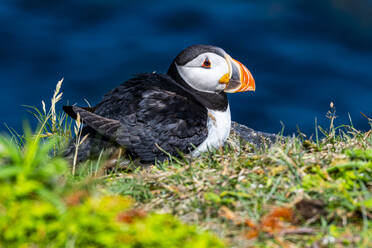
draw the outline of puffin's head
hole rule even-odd
[[[176,68],[177,74],[190,86],[196,90],[204,92],[217,93],[223,91],[231,93],[247,91],[255,91],[255,82],[252,75],[246,67],[238,61],[232,58],[222,49],[217,47],[206,45],[194,45],[187,48],[180,53],[173,62],[168,72],[169,75],[172,68]]]

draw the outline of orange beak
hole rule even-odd
[[[232,93],[250,91],[255,91],[255,82],[253,77],[249,70],[243,65],[243,64],[227,55],[226,60],[228,61],[229,67],[229,73],[224,75],[220,80],[220,83],[226,84],[226,88],[224,90],[225,92]]]

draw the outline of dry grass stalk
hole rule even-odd
[[[79,147],[87,138],[88,136],[88,134],[81,138],[82,132],[82,126],[81,119],[79,113],[77,113],[77,116],[74,128],[75,138],[75,151],[74,155],[72,171],[72,175],[75,175],[76,168],[78,155]]]
[[[60,94],[60,88],[61,90],[62,83],[64,80],[64,78],[62,78],[57,84],[53,96],[51,100],[51,118],[53,130],[54,133],[56,130],[56,122],[57,118],[56,111],[56,107],[55,107],[57,102],[59,102],[62,98],[63,93],[61,92]],[[45,102],[43,105],[45,109]]]

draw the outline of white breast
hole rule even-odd
[[[203,152],[222,146],[229,136],[230,132],[231,124],[231,118],[229,105],[224,112],[220,111],[208,110],[208,121],[207,119],[208,134],[207,138],[192,152],[192,156],[196,156]]]

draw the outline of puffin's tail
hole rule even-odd
[[[73,106],[67,106],[67,105],[62,107],[64,112],[69,116],[74,119],[78,118],[77,117],[77,113],[73,110]],[[96,110],[97,106],[95,107],[79,107],[90,112],[94,112]]]

